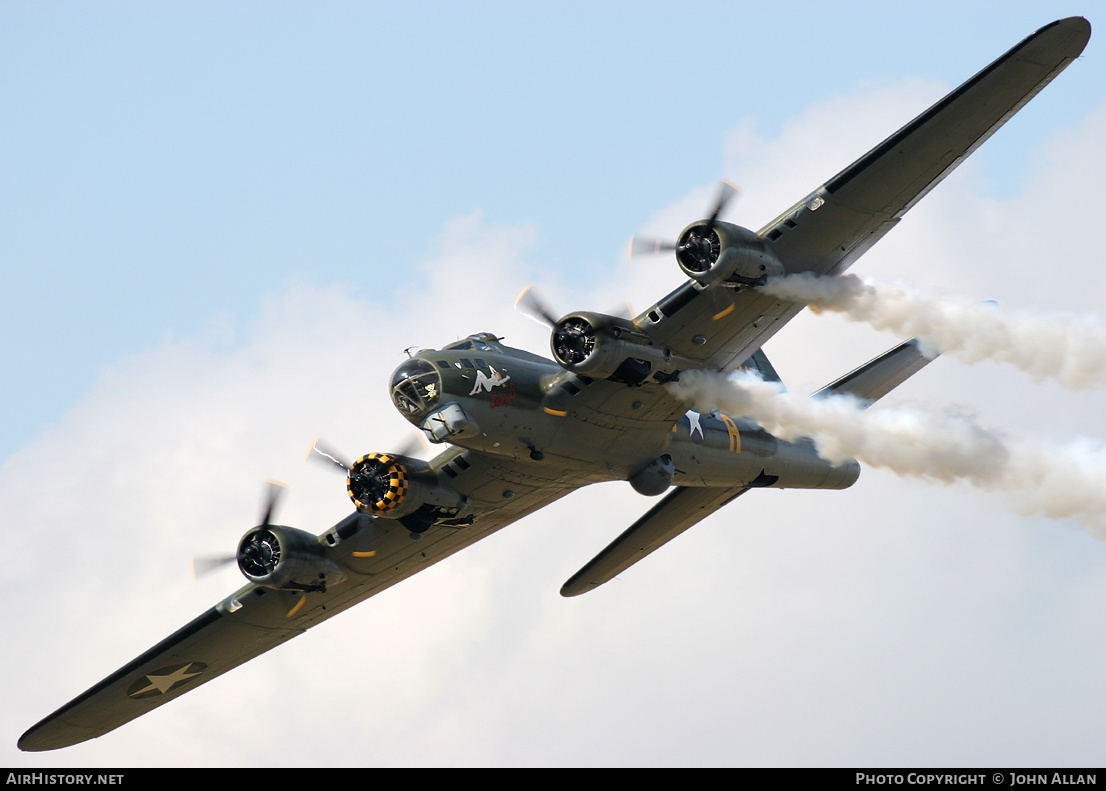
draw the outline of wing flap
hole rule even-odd
[[[570,597],[585,593],[606,582],[748,490],[748,487],[718,488],[694,487],[680,487],[669,494],[596,556],[562,586],[560,595]]]

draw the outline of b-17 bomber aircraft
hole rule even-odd
[[[673,251],[684,282],[634,319],[579,311],[557,318],[529,291],[519,297],[519,308],[550,325],[552,360],[504,345],[495,334],[480,333],[447,346],[411,354],[394,372],[389,383],[394,407],[443,451],[428,462],[393,453],[371,453],[351,462],[316,443],[315,456],[343,470],[354,512],[320,535],[275,523],[276,487],[260,522],[240,540],[234,558],[248,582],[210,609],[31,728],[17,742],[22,751],[53,750],[96,738],[197,687],[587,484],[623,480],[643,495],[662,498],[562,586],[561,594],[574,597],[596,588],[739,496],[757,488],[843,489],[855,483],[861,470],[855,461],[833,464],[820,457],[811,439],[785,443],[748,419],[692,410],[666,387],[687,371],[755,369],[767,380],[778,379],[761,346],[806,306],[766,294],[760,287],[777,277],[799,273],[839,275],[896,225],[909,209],[1076,58],[1088,43],[1091,25],[1082,18],[1066,18],[1037,31],[755,233],[719,219],[732,189],[724,187],[708,218],[688,225],[673,244],[637,244],[637,250]],[[930,362],[909,340],[823,389],[874,402]]]

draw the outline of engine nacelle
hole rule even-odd
[[[467,502],[465,498],[444,484],[425,461],[383,453],[372,453],[359,458],[350,468],[351,475],[347,479],[347,491],[357,510],[386,518],[399,520],[413,532],[421,532],[437,521],[455,520]]]
[[[703,221],[687,226],[677,241],[676,257],[681,270],[689,277],[704,285],[720,284],[730,287],[755,286],[763,285],[769,278],[784,274],[783,266],[761,237],[749,230],[732,224],[720,222],[710,223]]]
[[[274,525],[260,525],[247,532],[240,542],[237,553],[238,566],[247,579],[266,588],[311,591],[325,591],[327,585],[343,581],[347,578],[342,569],[327,556],[325,549],[317,537],[305,531],[290,527]]]
[[[562,367],[579,375],[635,385],[641,384],[651,376],[660,381],[686,366],[689,362],[656,345],[629,320],[597,313],[577,312],[567,315],[555,324],[551,339],[551,348],[555,359]]]

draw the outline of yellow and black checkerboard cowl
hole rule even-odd
[[[382,491],[371,492],[379,499],[367,502],[359,499],[352,486],[352,478],[347,478],[347,491],[358,510],[366,509],[375,514],[385,514],[397,508],[404,500],[409,484],[406,468],[393,457],[382,453],[373,453],[362,457],[356,461],[352,467],[352,471],[359,473],[367,467],[377,467],[380,471],[379,479],[387,479]]]

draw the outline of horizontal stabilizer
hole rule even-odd
[[[935,358],[927,357],[920,352],[918,341],[911,339],[890,350],[816,392],[815,397],[833,394],[851,394],[870,403],[877,401],[924,367]]]
[[[739,367],[745,369],[752,368],[759,372],[761,378],[765,381],[782,383],[781,379],[762,349],[758,349]]]
[[[746,491],[747,487],[718,488],[698,487],[679,487],[668,495],[603,550],[562,586],[560,595],[570,597],[585,593],[606,582]]]

